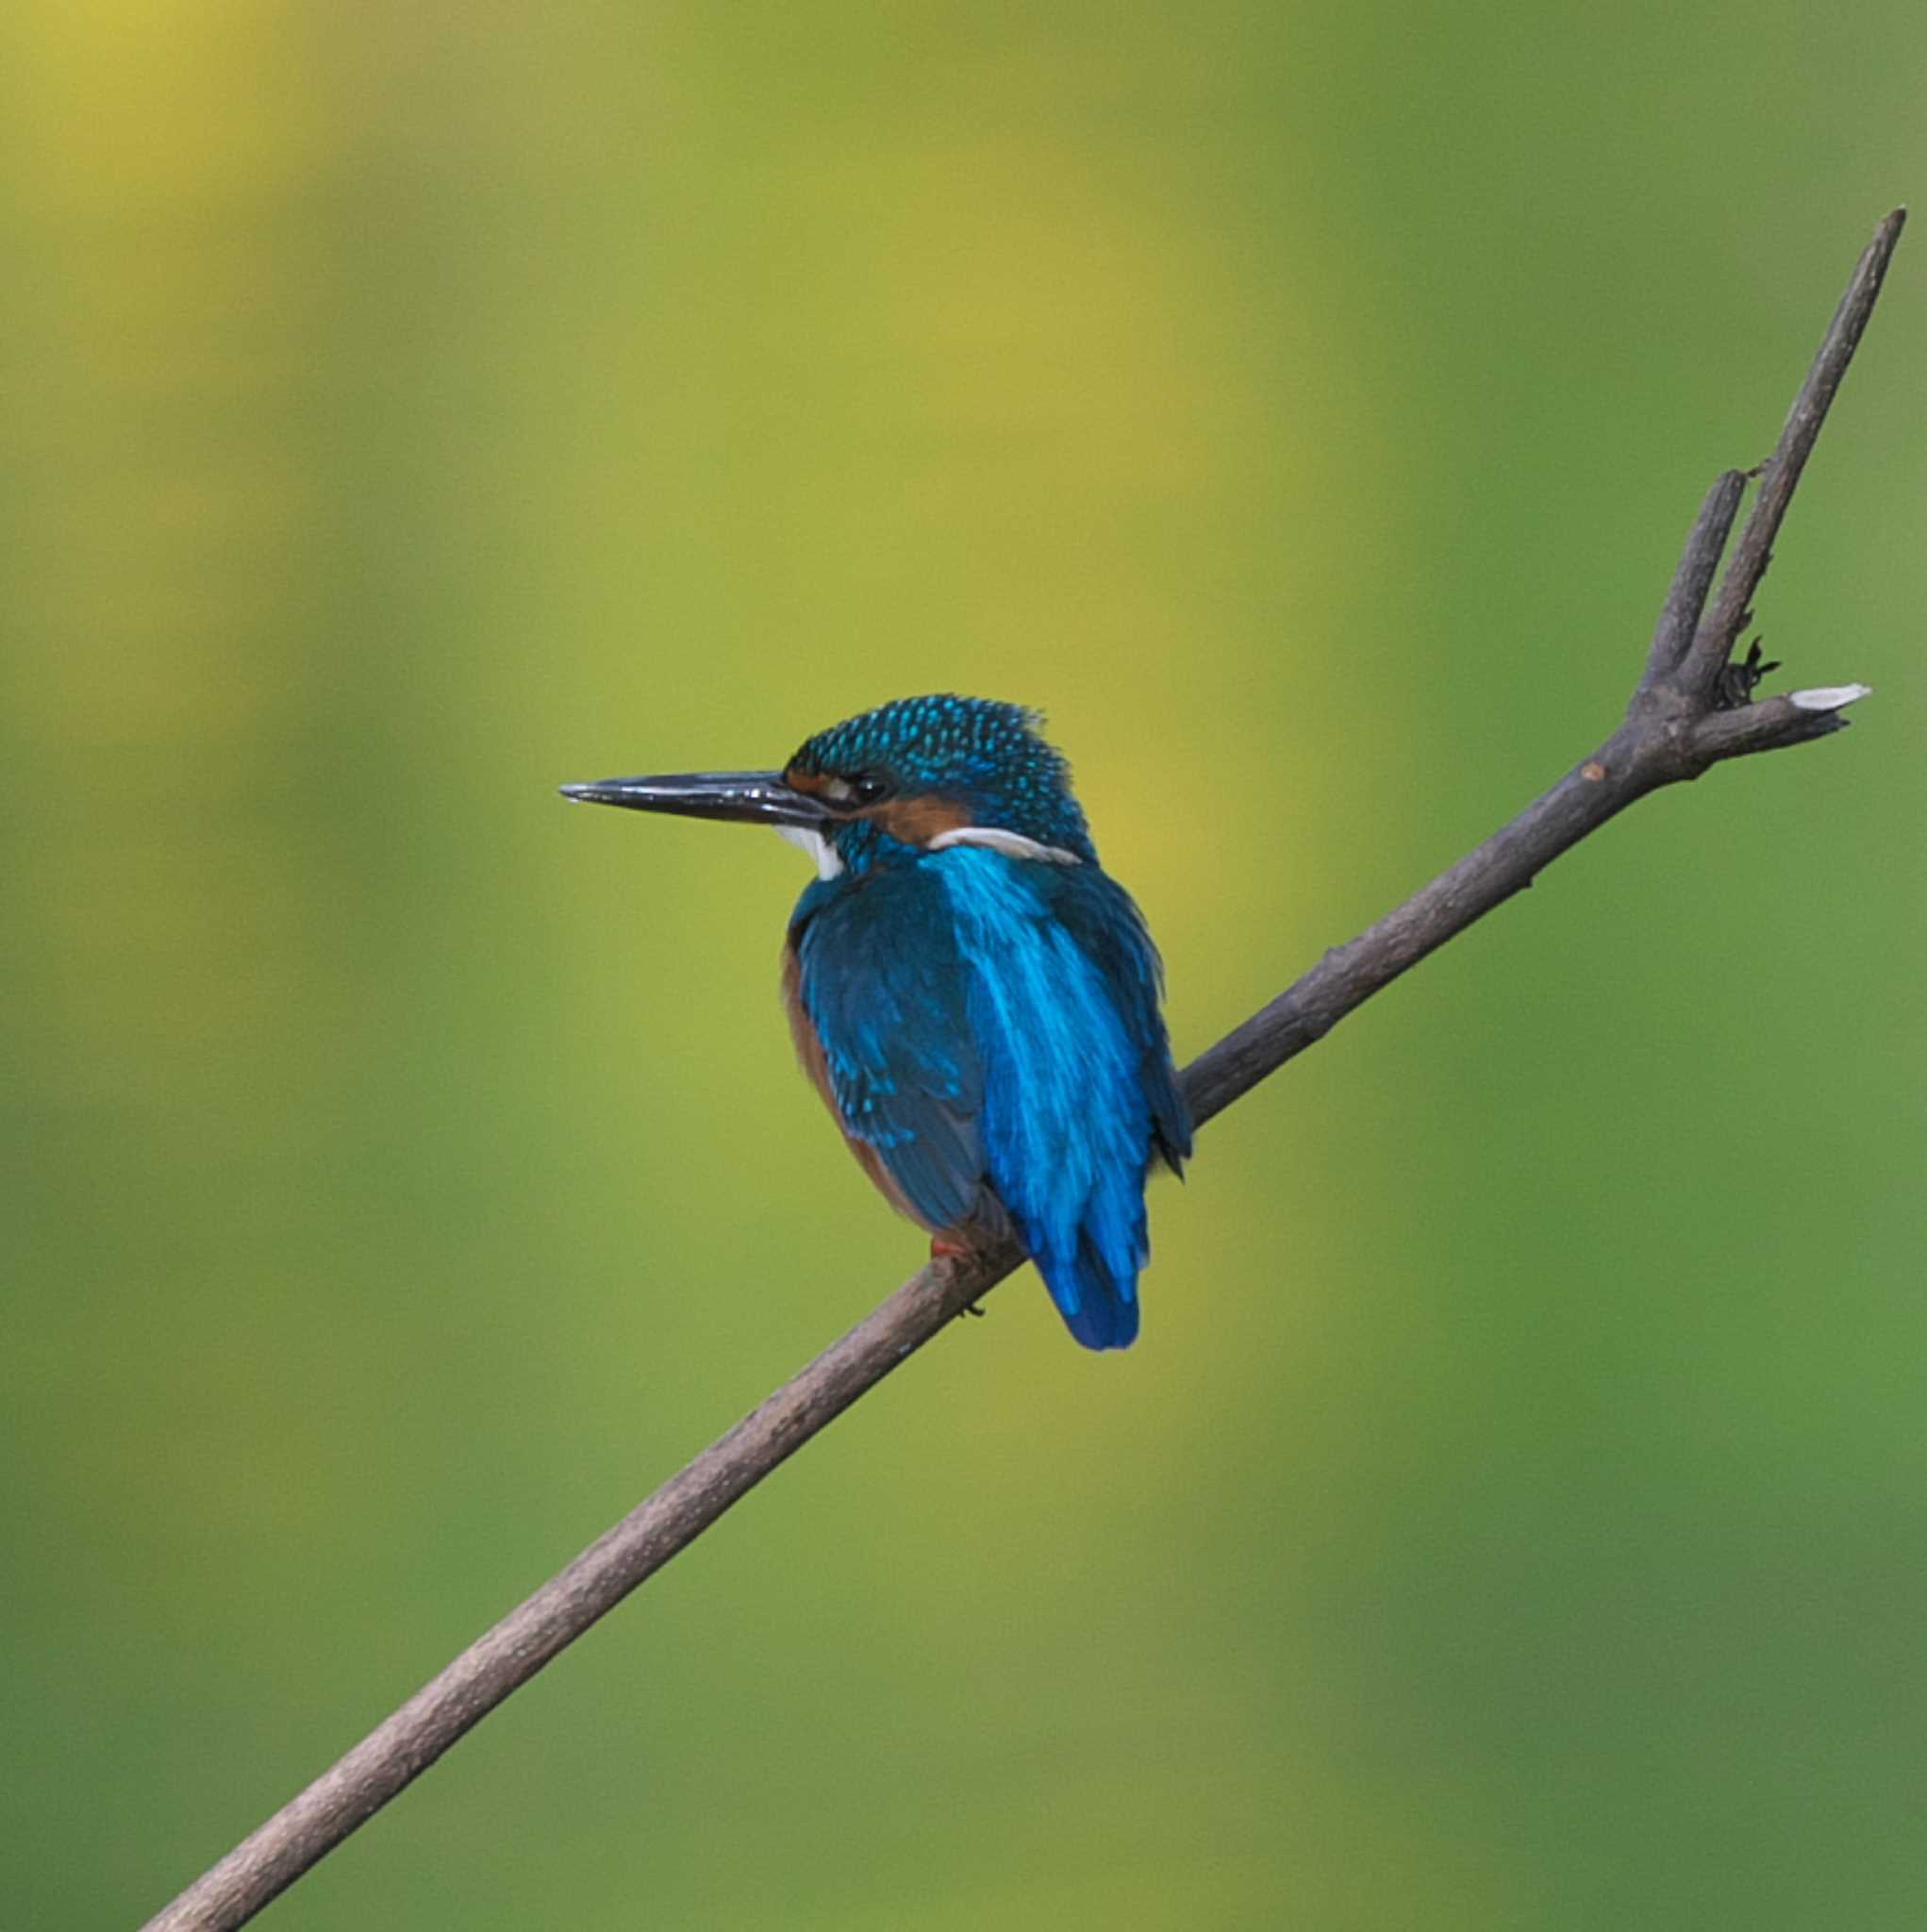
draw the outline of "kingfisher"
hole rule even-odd
[[[793,908],[784,948],[782,991],[798,1056],[865,1172],[891,1204],[932,1236],[932,1257],[962,1257],[1014,1231],[1027,1248],[1072,1337],[1091,1350],[1126,1348],[1139,1332],[1138,1277],[1149,1256],[1144,1188],[1155,1161],[1180,1172],[1192,1137],[1160,1009],[1162,967],[1138,907],[1101,866],[1063,757],[1042,738],[1038,714],[1013,704],[941,694],[894,700],[811,736],[781,770],[625,777],[560,788],[571,800],[771,826],[813,858],[817,874]]]

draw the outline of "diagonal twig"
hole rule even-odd
[[[1741,498],[1744,477],[1729,471],[1715,483],[1693,525],[1624,724],[1602,745],[1482,845],[1347,945],[1333,950],[1283,994],[1194,1062],[1184,1074],[1185,1091],[1201,1124],[1250,1090],[1420,959],[1530,883],[1538,871],[1636,799],[1734,757],[1803,742],[1843,726],[1842,708],[1867,691],[1854,683],[1721,708],[1719,676],[1745,625],[1786,505],[1865,327],[1905,217],[1900,209],[1884,221],[1861,260],[1790,414],[1712,612],[1702,614]],[[146,1932],[222,1932],[243,1924],[412,1781],[473,1726],[854,1402],[1022,1262],[1022,1251],[1011,1244],[961,1260],[934,1261],[527,1599],[152,1921]]]
[[[1691,644],[1722,553],[1744,493],[1746,478],[1742,472],[1728,470],[1714,482],[1693,525],[1663,608],[1638,690],[1640,694],[1668,680],[1677,670]]]
[[[1753,599],[1770,561],[1771,548],[1809,456],[1870,317],[1907,215],[1902,208],[1884,219],[1862,255],[1789,413],[1772,456],[1761,467],[1759,491],[1713,607],[1700,625],[1682,668],[1682,681],[1688,691],[1701,696],[1710,693],[1750,618]]]

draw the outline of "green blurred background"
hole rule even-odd
[[[13,0],[0,20],[4,213],[3,1108],[5,1927],[129,1925],[163,1902],[492,1620],[909,1271],[922,1243],[873,1199],[791,1064],[772,978],[799,863],[772,838],[565,808],[554,785],[619,771],[780,761],[807,731],[892,694],[950,688],[1038,704],[1072,758],[1104,849],[1162,940],[1186,1058],[1509,815],[1616,723],[1692,508],[1718,469],[1764,455],[1859,246],[1927,164],[1927,23],[1918,3],[1658,6],[349,6]],[[1927,238],[1913,238],[1807,480],[1759,613],[1792,678],[1874,684],[1852,735],[1643,805],[1206,1132],[1189,1185],[1158,1189],[1145,1340],[1127,1358],[1076,1351],[1028,1275],[890,1382],[270,1911],[276,1927],[1890,1927],[1927,1910],[1927,1326],[1922,1318],[1923,446]]]

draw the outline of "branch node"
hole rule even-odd
[[[1767,675],[1781,667],[1780,660],[1762,660],[1762,639],[1755,637],[1744,660],[1723,664],[1716,679],[1712,702],[1716,709],[1736,708],[1751,702],[1754,690]]]

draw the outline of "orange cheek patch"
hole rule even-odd
[[[889,800],[862,815],[872,818],[886,833],[904,843],[921,847],[943,832],[960,828],[972,823],[969,809],[955,800],[931,795]]]
[[[792,766],[785,770],[782,775],[784,784],[792,791],[817,795],[822,795],[825,788],[825,775],[802,772]]]

